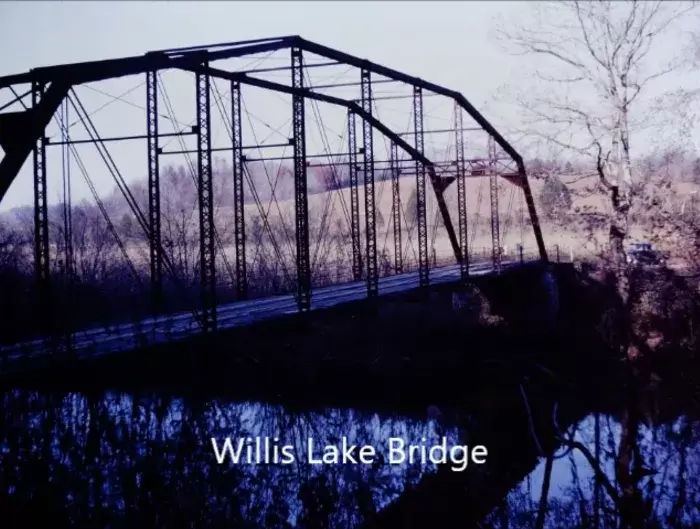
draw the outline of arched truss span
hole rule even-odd
[[[45,198],[46,187],[44,170],[41,161],[45,128],[73,86],[135,74],[146,74],[148,85],[148,120],[156,119],[156,75],[159,70],[178,69],[194,73],[197,85],[197,140],[201,245],[202,279],[203,329],[212,328],[216,325],[215,296],[214,239],[211,194],[211,158],[209,78],[225,79],[235,86],[248,85],[292,96],[295,181],[298,301],[302,310],[310,307],[310,285],[304,108],[304,101],[311,100],[343,107],[363,120],[364,143],[366,266],[368,295],[377,294],[376,238],[374,231],[374,183],[371,130],[376,130],[392,143],[392,154],[397,147],[415,161],[419,191],[421,184],[420,175],[427,173],[456,262],[467,263],[465,208],[459,207],[459,237],[456,232],[443,194],[451,182],[466,176],[464,155],[457,159],[455,175],[445,177],[436,173],[436,167],[423,150],[423,91],[451,99],[460,113],[465,111],[488,136],[490,145],[497,146],[509,157],[515,169],[497,174],[522,190],[541,260],[547,261],[547,256],[522,157],[494,127],[458,92],[407,74],[295,36],[273,38],[154,51],[140,56],[36,68],[25,73],[0,77],[0,89],[10,89],[15,97],[0,110],[21,103],[25,110],[0,113],[0,145],[6,154],[0,162],[0,202],[31,151],[35,152],[35,219],[37,274],[43,282],[48,282],[48,245],[42,231],[46,231]],[[413,87],[414,145],[405,140],[402,134],[388,126],[372,113],[372,76],[382,77],[379,82],[397,82]],[[167,260],[160,246],[159,220],[157,124],[149,122],[147,126],[149,150],[149,221],[146,229],[151,242],[151,271],[153,288],[159,290],[162,262]],[[304,87],[302,68],[339,65],[357,68],[361,73],[361,100],[348,99],[317,91],[331,86]],[[231,71],[212,65],[216,62],[285,49],[291,50],[290,65],[276,68]],[[424,199],[418,194],[418,222],[421,283],[428,281],[428,260],[426,239]],[[274,70],[290,70],[289,84],[262,78],[258,74]],[[303,64],[302,53],[311,54],[326,61],[308,65]],[[494,238],[494,260],[500,260],[500,242]],[[492,192],[496,181],[495,164],[490,164]],[[245,275],[245,263],[237,262],[237,273]],[[460,126],[455,125],[458,147],[462,143]],[[246,287],[238,277],[238,293],[243,296]],[[492,212],[492,224],[498,235],[497,213]],[[243,169],[234,163],[234,171],[242,179]],[[25,105],[24,100],[29,93],[33,96],[31,106]],[[462,183],[458,200],[463,200],[464,188]],[[468,274],[468,266],[462,266],[463,273]],[[244,244],[242,235],[235,244]],[[470,172],[474,177],[483,169]]]

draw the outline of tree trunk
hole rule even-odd
[[[622,302],[623,306],[627,306],[629,299],[629,282],[627,274],[627,263],[624,245],[629,232],[629,221],[628,216],[631,205],[632,183],[630,154],[629,149],[629,135],[626,110],[623,106],[620,112],[620,119],[613,135],[613,144],[612,149],[615,178],[610,190],[611,194],[612,209],[609,238],[612,262],[616,279],[618,294]]]
[[[535,525],[535,529],[543,529],[548,506],[548,498],[553,462],[553,454],[547,455],[544,472],[543,481],[537,517]]]
[[[612,150],[612,165],[607,186],[610,192],[612,210],[610,216],[609,242],[611,271],[614,277],[616,291],[619,298],[622,311],[620,315],[620,334],[623,338],[619,351],[624,354],[628,360],[634,360],[638,355],[638,351],[630,342],[630,328],[628,315],[630,306],[630,284],[625,247],[625,243],[629,233],[629,214],[632,198],[632,184],[631,163],[629,147],[629,135],[626,106],[621,105],[619,119],[613,133]]]
[[[619,529],[640,529],[644,527],[648,511],[638,486],[639,474],[642,464],[638,443],[639,425],[638,405],[636,392],[630,390],[627,405],[624,410],[621,419],[621,428],[619,452],[616,463],[616,475],[620,488],[619,506],[620,522]]]

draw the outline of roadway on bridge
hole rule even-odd
[[[132,350],[141,347],[181,340],[198,334],[202,331],[193,312],[182,312],[163,316],[147,318],[140,322],[93,328],[74,333],[72,337],[72,351],[76,358],[85,358]],[[222,330],[247,325],[264,320],[297,313],[298,308],[293,294],[221,304],[217,309],[217,329]],[[312,294],[311,311],[323,309],[366,298],[366,283],[362,281],[316,288]],[[39,339],[0,348],[0,359],[7,370],[16,361],[46,355],[57,348],[65,348],[65,344],[58,344],[47,339]],[[379,296],[388,295],[417,288],[419,284],[418,271],[379,278]],[[458,281],[460,274],[458,265],[430,269],[430,284],[436,284]],[[470,266],[470,276],[481,276],[492,272],[492,263],[483,263]]]

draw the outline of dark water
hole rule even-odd
[[[653,474],[640,479],[637,486],[643,499],[643,527],[698,527],[700,521],[700,422],[685,416],[679,416],[663,424],[641,425],[636,440],[636,447],[646,466]],[[596,481],[592,467],[579,450],[559,449],[553,458],[545,527],[595,527],[597,503],[598,527],[618,527],[620,523],[619,510],[604,489],[596,492]],[[503,502],[486,517],[484,526],[503,527],[508,525],[518,527],[532,527],[536,521],[544,478],[546,461],[539,461],[535,469],[509,492]],[[621,424],[614,416],[590,414],[576,425],[576,438],[591,451],[595,453],[596,424],[598,420],[600,444],[600,466],[606,477],[614,483],[616,472],[615,467],[620,448]]]
[[[496,395],[478,395],[463,406],[433,406],[396,413],[372,410],[372,406],[313,408],[241,401],[228,398],[131,391],[65,392],[54,390],[6,389],[0,394],[0,527],[356,527],[424,527],[421,512],[438,527],[616,527],[629,517],[646,527],[698,527],[700,523],[700,428],[695,397],[669,398],[655,385],[634,401],[635,417],[630,431],[629,401],[612,395],[590,405],[578,396],[555,395],[532,384],[499,389]],[[489,450],[487,462],[456,473],[445,466],[423,463],[390,465],[384,458],[367,465],[309,465],[303,458],[309,436],[318,444],[338,443],[344,435],[353,443],[375,445],[381,454],[389,437],[401,437],[411,442],[431,444],[446,436],[448,443],[485,444]],[[291,464],[217,464],[210,437],[274,436],[293,446],[298,461]],[[550,436],[552,416],[563,433],[586,448],[605,477],[596,479],[592,464],[581,449],[571,449]],[[623,497],[618,468],[622,453],[633,453],[633,492]],[[548,454],[552,459],[546,510],[540,508]],[[615,499],[601,482],[611,483]]]

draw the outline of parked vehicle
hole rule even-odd
[[[658,251],[653,248],[651,243],[645,242],[640,242],[638,243],[633,243],[627,251],[627,261],[629,265],[644,266],[664,266],[665,262],[665,257]]]

